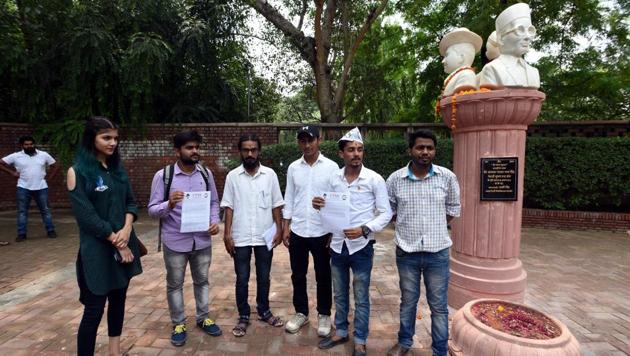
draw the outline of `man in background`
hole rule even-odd
[[[31,199],[34,199],[38,207],[49,238],[56,238],[57,236],[48,203],[48,186],[46,181],[47,169],[50,167],[49,179],[53,179],[59,168],[54,158],[46,152],[36,149],[34,137],[29,136],[23,136],[18,139],[22,150],[3,157],[0,161],[0,170],[4,171],[17,179],[17,233],[16,242],[26,241],[27,235],[28,209],[30,205]]]

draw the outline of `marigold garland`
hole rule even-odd
[[[452,108],[451,115],[451,130],[456,130],[456,122],[457,120],[456,115],[457,109],[456,105],[458,96],[466,95],[476,93],[488,92],[492,90],[485,88],[480,88],[482,89],[466,90],[460,91],[452,95],[452,99],[451,104]],[[436,115],[441,117],[440,110],[440,97],[439,97],[436,104]]]

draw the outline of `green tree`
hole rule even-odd
[[[273,117],[273,107],[278,100],[274,84],[261,78],[247,66],[247,50],[242,40],[234,35],[245,24],[247,5],[230,0],[77,0],[0,0],[0,79],[0,120],[44,123],[77,122],[90,115],[107,115],[124,124],[137,125],[147,122],[243,121],[249,118]]]
[[[529,2],[532,12],[532,20],[538,31],[538,37],[533,44],[535,49],[545,54],[536,65],[540,71],[541,89],[548,96],[539,120],[628,119],[630,112],[628,96],[629,80],[627,74],[629,57],[628,35],[630,8],[628,1],[609,2],[608,7],[596,0],[557,1],[553,0],[534,0]],[[517,1],[427,0],[402,0],[396,3],[396,10],[403,15],[412,32],[404,45],[413,49],[418,71],[417,80],[423,85],[423,90],[419,91],[416,104],[421,113],[430,113],[441,90],[444,75],[437,48],[440,38],[451,28],[464,26],[486,38],[494,29],[494,18],[504,9]],[[482,47],[482,58],[477,59],[475,64],[479,69],[486,61]]]
[[[344,119],[344,107],[350,71],[360,46],[373,24],[386,8],[389,0],[354,2],[347,0],[316,0],[313,4],[305,0],[286,0],[282,3],[291,16],[297,15],[297,24],[293,24],[287,17],[265,0],[250,0],[249,4],[278,30],[282,33],[294,52],[306,62],[312,70],[315,83],[315,97],[321,116],[321,122],[337,123]],[[312,25],[313,36],[305,35],[303,31],[305,25]]]

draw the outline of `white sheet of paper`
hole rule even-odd
[[[336,235],[344,236],[343,230],[350,227],[350,208],[349,195],[348,193],[334,192],[325,192],[322,196],[325,200],[325,204],[323,208],[321,208],[320,213],[322,223],[328,230]]]
[[[210,215],[211,193],[210,191],[198,191],[194,192],[185,192],[182,206],[180,232],[182,233],[207,231],[210,226]]]
[[[263,237],[267,247],[270,252],[273,248],[273,239],[276,234],[277,230],[276,224],[274,222],[271,227],[264,232]]]

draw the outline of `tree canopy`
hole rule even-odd
[[[212,122],[255,121],[392,122],[439,121],[433,110],[445,77],[437,47],[441,37],[452,28],[466,26],[486,39],[494,28],[494,16],[516,1],[432,0],[267,0],[0,0],[0,121],[36,122],[75,132],[82,118],[92,115],[107,115],[124,124],[139,125],[148,122]],[[548,95],[539,120],[589,120],[628,119],[630,115],[630,47],[629,43],[630,3],[626,0],[601,1],[593,0],[531,0],[532,18],[539,37],[532,43],[536,52],[526,56],[540,70],[541,90]],[[274,47],[277,53],[273,57],[263,50],[253,54],[249,38],[260,37],[259,47]],[[255,61],[261,60],[274,76],[263,76]],[[484,48],[474,64],[479,70],[485,62]],[[248,24],[254,17],[264,24],[253,31]]]
[[[0,0],[0,51],[4,54],[0,60],[0,120],[38,122],[43,123],[82,118],[91,115],[106,115],[126,124],[150,122],[193,122],[244,121],[272,115],[271,109],[279,96],[273,83],[256,76],[248,63],[246,47],[234,34],[243,26],[247,15],[244,4],[229,0],[204,1],[200,0],[121,0],[117,1],[95,0],[15,0]]]

